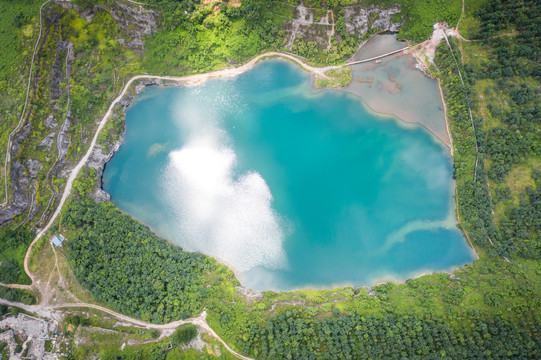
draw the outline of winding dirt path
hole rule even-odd
[[[65,72],[67,87],[67,100],[66,111],[63,122],[58,131],[56,138],[58,155],[55,161],[51,166],[44,179],[49,182],[48,183],[51,193],[51,197],[38,222],[32,226],[32,231],[45,220],[49,209],[56,196],[53,183],[50,180],[50,173],[58,163],[60,161],[61,157],[66,155],[67,149],[65,154],[62,154],[61,145],[60,147],[61,137],[64,128],[66,134],[67,132],[68,126],[66,126],[71,112],[71,78],[70,74],[71,68],[68,62],[70,55],[73,52],[72,47],[68,47],[65,60]]]
[[[31,285],[13,284],[8,284],[0,283],[0,286],[3,287],[15,289],[32,290],[32,286]]]
[[[507,33],[491,36],[485,39],[467,39],[462,36],[459,32],[458,27],[456,29],[456,37],[463,41],[471,43],[472,42],[480,42],[484,40],[493,39],[508,36],[512,36],[516,35],[520,33],[518,30]]]
[[[334,37],[335,33],[335,25],[334,14],[332,10],[328,10],[327,15],[327,23],[329,23],[329,14],[331,15],[332,21],[332,26],[331,31],[329,35],[327,49],[327,62],[329,57],[331,48],[332,48],[332,38]]]
[[[180,326],[186,324],[192,324],[198,327],[216,339],[235,357],[242,360],[254,360],[254,359],[243,355],[231,349],[223,339],[213,331],[206,321],[207,314],[204,310],[199,316],[183,320],[174,321],[166,324],[156,324],[150,323],[121,314],[107,308],[98,305],[86,303],[79,303],[55,305],[51,306],[33,305],[26,305],[21,303],[8,301],[0,298],[0,305],[5,305],[20,308],[28,312],[47,318],[57,320],[59,317],[55,310],[74,308],[79,308],[94,309],[108,314],[120,320],[145,329],[153,329],[161,331],[170,330],[175,330]]]

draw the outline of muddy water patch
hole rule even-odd
[[[416,68],[416,60],[412,55],[401,53],[371,62],[359,64],[352,66],[352,80],[350,85],[341,90],[361,97],[372,110],[394,116],[409,124],[418,124],[426,129],[447,145],[450,143],[437,83]],[[362,47],[353,58],[355,60],[368,59],[406,47],[405,43],[396,40],[396,35],[390,34],[376,35]]]

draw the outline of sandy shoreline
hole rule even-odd
[[[318,68],[308,65],[295,56],[286,53],[276,52],[268,52],[255,57],[248,62],[240,66],[233,68],[228,68],[200,74],[181,76],[164,76],[144,74],[132,77],[126,84],[123,91],[119,97],[123,97],[133,82],[137,80],[149,79],[150,80],[162,80],[176,82],[182,82],[184,86],[193,86],[198,85],[211,78],[220,78],[235,77],[242,74],[247,71],[251,70],[261,59],[272,57],[279,57],[291,60],[299,65],[303,69],[312,74],[328,78],[324,73],[327,68]]]

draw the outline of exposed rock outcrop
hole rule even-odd
[[[46,147],[50,151],[54,142],[54,138],[56,134],[57,133],[53,132],[49,134],[37,145],[41,147]]]
[[[370,29],[378,28],[382,31],[389,31],[396,32],[404,24],[401,22],[394,22],[392,19],[395,14],[400,13],[400,8],[396,6],[386,9],[381,9],[373,5],[367,8],[359,5],[349,6],[344,8],[344,16],[346,23],[346,31],[351,34],[355,33],[356,31],[361,34],[365,33]]]
[[[96,202],[100,203],[103,201],[110,201],[110,195],[106,191],[102,189],[102,178],[105,164],[110,161],[114,154],[119,149],[120,145],[120,141],[115,144],[108,144],[109,150],[103,146],[99,144],[97,144],[88,161],[87,166],[96,169],[98,178],[98,184],[91,194],[91,196]]]
[[[119,148],[122,142],[121,138],[113,143],[97,144],[89,159],[87,166],[93,168],[97,171],[98,182],[90,197],[97,202],[110,201],[110,195],[101,187],[103,186],[102,179],[105,164],[110,161]],[[117,118],[118,116],[122,116],[119,111],[124,112],[133,102],[137,94],[141,93],[148,86],[158,85],[173,86],[179,86],[179,83],[166,81],[159,79],[147,79],[145,80],[141,80],[133,86],[133,92],[129,91],[118,103],[113,114],[113,118]]]
[[[16,159],[16,155],[22,143],[31,133],[31,123],[26,123],[19,132],[14,135],[12,142],[11,154],[12,158],[10,172],[12,196],[11,201],[4,207],[0,208],[0,225],[12,220],[13,217],[26,210],[31,200],[32,195],[28,191],[35,180],[27,176],[24,165]]]
[[[62,53],[66,51],[71,51],[73,47],[72,43],[65,41],[59,41],[57,45],[55,61],[53,65],[52,72],[52,79],[50,87],[50,97],[52,101],[56,100],[61,96],[60,84],[63,77],[63,67],[64,63],[67,59]]]
[[[57,122],[53,114],[51,114],[44,120],[44,124],[46,128],[52,129],[56,127],[58,123]]]

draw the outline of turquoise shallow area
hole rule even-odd
[[[188,250],[198,251],[218,257],[236,269],[242,283],[250,288],[282,290],[311,287],[328,287],[345,284],[370,285],[382,280],[403,280],[421,273],[447,269],[473,261],[474,255],[455,225],[451,160],[445,147],[420,127],[404,128],[393,118],[383,118],[367,110],[358,97],[334,91],[310,93],[309,76],[290,63],[274,60],[260,63],[252,70],[232,80],[211,80],[200,86],[189,88],[147,88],[127,112],[124,142],[104,171],[104,186],[117,206],[148,225],[160,235]]]

